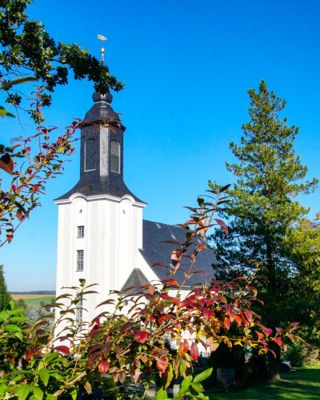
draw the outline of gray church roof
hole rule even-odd
[[[135,268],[130,275],[121,290],[123,292],[125,292],[125,294],[133,294],[141,291],[141,287],[148,284],[149,282],[145,276],[139,268]]]
[[[180,283],[182,283],[184,279],[184,275],[182,271],[178,271],[174,276],[170,276],[169,273],[170,260],[172,251],[177,248],[177,245],[163,242],[169,240],[175,240],[182,242],[185,238],[185,229],[176,225],[171,225],[147,220],[143,220],[143,248],[141,252],[144,258],[160,280],[171,278],[175,279]],[[187,281],[187,286],[199,283],[207,282],[214,279],[214,271],[213,267],[217,262],[213,248],[199,252],[197,257],[197,261],[194,267],[193,272],[202,270],[204,273],[196,273]],[[185,259],[182,263],[181,268],[183,269],[189,267],[188,259]],[[156,266],[159,262],[164,266]]]

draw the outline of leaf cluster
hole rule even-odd
[[[42,101],[45,106],[51,105],[51,92],[59,85],[67,85],[70,71],[73,71],[74,78],[78,80],[86,78],[94,83],[97,91],[104,93],[112,89],[116,91],[121,90],[123,84],[110,74],[108,67],[101,63],[86,50],[75,44],[57,43],[46,31],[42,23],[28,18],[25,10],[32,0],[2,0],[0,6],[0,42],[1,46],[0,61],[2,68],[0,75],[3,89],[7,91],[7,102],[13,105],[20,105],[22,98],[21,94],[13,90],[12,79],[17,83],[17,79],[27,77],[40,82],[44,89],[42,96]]]
[[[93,285],[87,286],[85,280],[80,280],[79,286],[66,288],[50,307],[55,308],[55,322],[52,330],[46,318],[31,325],[15,326],[10,311],[5,311],[0,322],[0,348],[6,350],[9,345],[18,352],[9,355],[12,368],[8,370],[5,359],[1,365],[2,375],[0,390],[2,396],[16,396],[18,400],[45,399],[75,399],[80,388],[91,394],[96,386],[108,387],[107,391],[113,398],[124,399],[128,397],[147,398],[148,389],[158,387],[157,399],[165,399],[169,389],[178,378],[184,378],[175,399],[187,397],[198,399],[205,398],[201,383],[212,372],[208,370],[192,378],[194,365],[198,362],[201,351],[215,352],[222,342],[229,347],[238,346],[255,349],[262,354],[269,353],[269,342],[279,347],[283,345],[285,340],[294,338],[293,331],[298,327],[294,324],[286,329],[269,329],[262,324],[260,316],[251,309],[258,300],[253,281],[241,277],[228,281],[214,281],[202,286],[187,286],[188,277],[192,276],[194,266],[199,252],[204,250],[205,235],[214,223],[216,210],[221,195],[218,191],[215,203],[199,198],[197,207],[193,208],[191,217],[184,225],[186,234],[185,238],[172,253],[172,261],[176,261],[174,268],[170,268],[168,279],[146,285],[129,294],[115,292],[99,305],[100,313],[91,323],[83,322],[79,316],[84,312],[87,299],[94,291]],[[190,263],[181,282],[175,279],[182,257]],[[210,198],[214,197],[216,191],[210,190]],[[8,357],[5,352],[1,357]]]

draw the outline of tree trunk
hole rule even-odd
[[[270,353],[269,356],[269,377],[270,381],[275,382],[279,382],[280,380],[280,372],[281,358],[281,354],[280,347],[275,343],[271,341],[269,343],[269,349],[273,351],[274,353],[275,354]]]
[[[268,293],[275,298],[277,297],[277,287],[276,268],[273,256],[273,251],[272,244],[269,238],[267,236],[266,241],[266,253],[267,259],[266,261],[267,265],[268,287]],[[271,341],[269,343],[269,347],[271,351],[269,355],[269,377],[270,381],[275,382],[279,382],[280,378],[281,351],[279,346],[275,342]],[[275,321],[270,321],[271,323],[270,328],[276,329],[274,325]]]

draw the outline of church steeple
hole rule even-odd
[[[84,119],[81,124],[81,143],[80,166],[80,179],[73,189],[58,199],[68,198],[75,193],[80,193],[88,196],[102,194],[107,194],[118,197],[121,197],[127,194],[132,196],[136,201],[140,201],[126,186],[123,179],[123,136],[125,128],[121,122],[118,115],[113,109],[111,105],[112,97],[111,93],[103,94],[96,92],[93,95],[94,104],[86,114]]]

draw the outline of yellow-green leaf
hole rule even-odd
[[[173,369],[171,364],[169,364],[169,368],[167,376],[167,380],[165,385],[165,389],[167,389],[172,381],[173,377]]]
[[[43,398],[44,393],[43,392],[39,387],[33,387],[33,395],[36,400],[42,400]]]
[[[45,387],[46,386],[48,385],[49,377],[50,377],[49,374],[48,370],[44,368],[42,368],[41,370],[40,368],[39,375],[41,380]]]
[[[203,381],[207,379],[212,373],[213,368],[209,368],[197,375],[195,377],[193,381],[194,383],[198,383]]]

